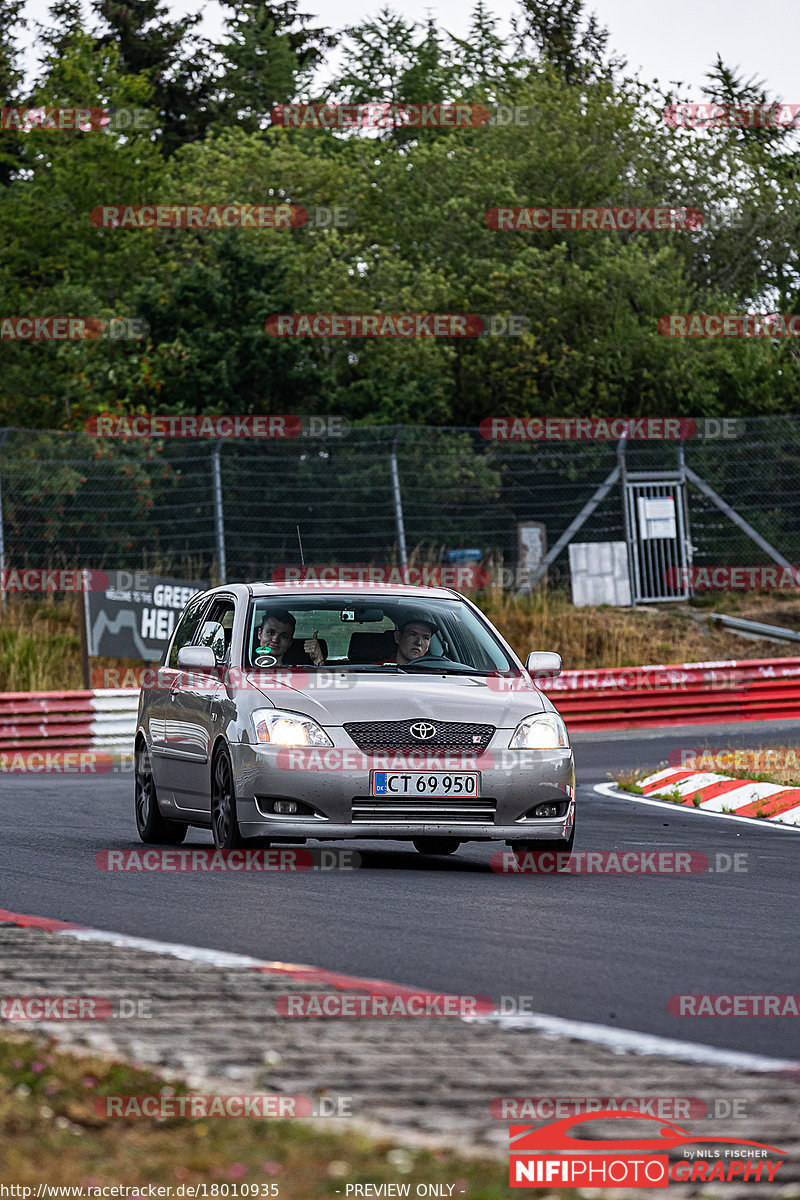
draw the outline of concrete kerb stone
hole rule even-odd
[[[489,1116],[489,1101],[498,1096],[559,1096],[660,1095],[747,1098],[747,1117],[731,1122],[691,1121],[691,1130],[699,1135],[717,1133],[781,1145],[789,1154],[783,1180],[800,1188],[800,1134],[795,1117],[800,1096],[800,1075],[747,1072],[653,1055],[619,1053],[606,1047],[497,1024],[453,1019],[289,1019],[276,1016],[273,1001],[278,994],[332,990],[293,975],[193,961],[96,940],[81,940],[50,931],[0,923],[0,994],[90,994],[150,996],[153,1018],[96,1022],[6,1022],[2,1033],[55,1036],[62,1049],[146,1065],[170,1083],[182,1078],[196,1091],[352,1096],[352,1118],[325,1119],[326,1129],[355,1128],[411,1146],[451,1148],[466,1156],[507,1157],[507,1125]],[[715,1193],[708,1186],[672,1187],[676,1200]],[[728,1183],[721,1192],[728,1200],[739,1200],[747,1194]]]

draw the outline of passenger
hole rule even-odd
[[[434,622],[428,617],[423,614],[413,614],[402,621],[394,632],[394,640],[398,647],[396,655],[393,661],[398,665],[403,666],[429,652],[431,639],[437,628]]]
[[[275,665],[282,665],[284,658],[292,644],[297,620],[289,611],[272,609],[265,613],[258,635],[258,646],[256,650],[256,657],[269,656],[275,659]],[[313,665],[322,665],[324,658],[318,638],[318,632],[316,629],[312,638],[304,639],[303,650]]]

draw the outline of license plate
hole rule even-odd
[[[397,773],[381,771],[373,771],[371,795],[401,798],[412,798],[421,796],[436,797],[476,797],[480,795],[480,772],[409,772]]]

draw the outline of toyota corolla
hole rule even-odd
[[[141,692],[135,747],[135,809],[139,835],[145,843],[179,844],[190,826],[210,828],[218,848],[324,839],[376,838],[409,841],[423,853],[451,853],[468,841],[503,841],[516,850],[570,851],[575,833],[574,759],[564,722],[534,680],[561,672],[559,655],[532,651],[524,664],[473,602],[446,588],[256,583],[225,585],[192,597],[182,615],[151,686]]]

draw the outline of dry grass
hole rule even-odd
[[[417,1182],[452,1184],[475,1200],[497,1200],[508,1195],[508,1166],[501,1161],[462,1158],[453,1152],[404,1148],[398,1140],[371,1140],[362,1135],[288,1120],[258,1119],[110,1119],[95,1113],[94,1099],[110,1095],[188,1094],[185,1084],[168,1082],[149,1071],[92,1057],[77,1057],[59,1051],[55,1042],[8,1033],[0,1039],[0,1179],[35,1188],[40,1183],[58,1186],[171,1185],[173,1197],[178,1186],[206,1183],[208,1195],[234,1191],[234,1185],[271,1185],[282,1200],[307,1200],[344,1194],[345,1182],[410,1182],[412,1195]]]
[[[637,794],[643,794],[643,790],[640,782],[649,775],[655,773],[659,768],[655,768],[642,768],[628,769],[608,776],[615,781],[618,786],[624,790]]]
[[[499,591],[483,593],[478,603],[523,659],[530,650],[552,650],[561,654],[565,668],[623,667],[730,659],[785,657],[800,654],[800,646],[745,640],[711,626],[701,613],[686,606],[624,608],[602,607],[575,608],[565,593],[540,590],[518,599]],[[793,609],[782,609],[782,624],[790,625],[791,611],[800,622],[800,603],[795,599]],[[715,595],[716,610],[730,612],[727,596]]]
[[[786,787],[800,787],[800,748],[789,746],[758,746],[754,747],[706,748],[682,764],[685,768],[700,771],[711,771],[727,777],[752,781],[772,783]]]
[[[9,598],[5,606],[0,608],[0,692],[69,690],[83,688],[78,617],[78,598],[74,595],[58,600],[46,598],[36,599]],[[101,658],[90,660],[93,668],[120,665],[124,660]]]

